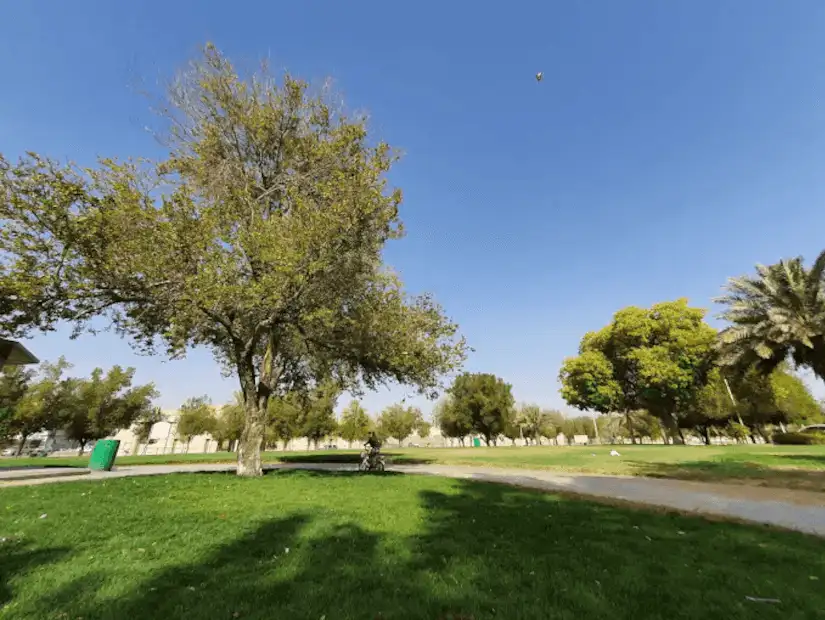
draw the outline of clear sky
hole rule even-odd
[[[801,254],[810,260],[825,244],[825,3],[820,0],[748,0],[521,2],[255,1],[5,1],[0,22],[0,150],[11,157],[28,149],[89,164],[99,155],[159,155],[158,146],[144,128],[153,119],[140,89],[153,90],[210,40],[237,62],[251,67],[261,57],[315,83],[331,75],[350,107],[369,110],[374,132],[406,153],[391,179],[406,192],[402,215],[409,233],[386,253],[413,292],[432,291],[475,348],[467,369],[496,373],[512,383],[517,400],[561,407],[556,376],[562,358],[574,354],[583,332],[604,326],[617,308],[685,297],[707,308],[728,277],[748,272],[755,265]],[[195,351],[180,363],[136,356],[113,334],[68,341],[66,332],[35,337],[29,345],[44,360],[66,354],[78,374],[115,363],[137,366],[139,381],[154,381],[162,393],[161,406],[176,407],[188,396],[206,393],[219,403],[229,398],[237,382],[222,378],[208,351]],[[373,411],[401,397],[403,389],[368,395],[364,404]]]

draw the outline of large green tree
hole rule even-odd
[[[537,405],[533,404],[525,404],[520,407],[515,417],[518,421],[524,438],[541,446],[541,438],[554,438],[558,435],[560,422],[560,416],[552,412],[543,409]]]
[[[284,396],[270,399],[268,406],[269,412],[267,427],[269,436],[274,444],[280,440],[285,451],[288,447],[290,442],[300,436],[304,430],[304,423],[305,419],[304,410],[306,403],[305,399],[300,398],[299,394],[293,392]]]
[[[348,442],[349,446],[352,447],[352,443],[356,441],[363,442],[367,440],[372,427],[372,421],[365,410],[358,401],[353,400],[343,412],[339,426],[339,431],[342,439]]]
[[[21,399],[14,408],[14,413],[9,422],[11,432],[20,437],[17,454],[21,454],[29,435],[42,431],[54,432],[62,428],[69,416],[75,401],[74,392],[76,380],[65,377],[64,373],[72,366],[61,356],[56,363],[43,362],[39,365],[36,380],[31,383]]]
[[[721,317],[732,324],[720,333],[720,363],[744,368],[754,365],[767,374],[790,357],[798,366],[809,368],[821,379],[825,380],[825,286],[822,281],[825,276],[825,251],[822,251],[809,269],[805,265],[802,257],[784,260],[770,266],[756,265],[756,276],[744,276],[731,279],[726,286],[726,294],[715,301],[726,306]]]
[[[339,385],[329,379],[318,384],[310,393],[298,393],[299,402],[302,406],[301,429],[301,436],[306,437],[308,441],[313,443],[316,450],[322,440],[335,434],[339,428],[334,411],[337,400],[341,392]]]
[[[680,427],[694,431],[701,437],[705,444],[710,445],[712,433],[720,431],[727,426],[736,413],[735,408],[731,400],[725,380],[719,368],[713,368],[708,373],[705,384],[698,389],[693,399],[683,408],[679,421]]]
[[[135,436],[136,444],[135,451],[136,453],[141,443],[144,447],[142,452],[145,454],[150,441],[152,431],[155,425],[165,420],[165,418],[160,408],[154,407],[143,412],[134,423],[132,430]]]
[[[656,304],[649,308],[629,307],[616,312],[611,324],[599,331],[586,334],[581,343],[579,357],[566,359],[560,372],[561,392],[568,403],[580,409],[608,413],[615,410],[625,414],[630,433],[633,437],[631,412],[643,408],[658,417],[669,430],[674,442],[684,442],[679,429],[679,417],[685,415],[707,380],[707,375],[713,367],[716,331],[704,322],[705,309],[689,307],[685,298],[675,301]]]
[[[465,438],[472,433],[473,426],[469,411],[456,408],[454,401],[448,394],[435,405],[433,412],[433,420],[440,430],[443,436],[452,439],[457,439],[460,445],[464,445]]]
[[[207,395],[197,397],[192,397],[186,400],[180,408],[176,428],[177,436],[185,445],[185,451],[188,453],[190,443],[193,438],[200,435],[211,434],[216,429],[217,421],[211,401]]]
[[[464,373],[457,377],[449,390],[452,401],[451,407],[466,413],[470,421],[472,430],[483,436],[488,446],[503,434],[508,423],[514,412],[514,402],[511,385],[495,375],[484,373]]]
[[[34,370],[19,366],[9,366],[0,371],[0,445],[4,444],[12,439],[16,433],[14,418],[16,410],[28,391],[35,374]]]
[[[95,368],[88,379],[70,379],[70,391],[64,411],[66,438],[78,442],[80,456],[88,442],[107,437],[124,428],[128,428],[138,419],[152,408],[151,401],[158,395],[153,384],[132,386],[135,368],[122,368],[116,364],[106,373],[100,368]]]
[[[384,409],[378,419],[378,424],[384,434],[397,440],[400,448],[403,441],[412,434],[423,420],[422,412],[418,409],[413,407],[406,407],[400,404],[394,404]]]
[[[757,366],[752,367],[742,374],[734,375],[730,385],[736,401],[735,411],[738,418],[749,430],[752,437],[756,435],[768,438],[764,428],[769,425],[802,424],[817,422],[822,419],[822,414],[817,402],[802,379],[791,372],[787,364],[782,363],[767,375]]]
[[[239,475],[261,475],[261,453],[269,397],[312,387],[316,376],[334,375],[349,388],[371,388],[391,380],[412,385],[430,396],[439,386],[441,376],[459,366],[467,346],[430,296],[408,297],[397,277],[382,265],[385,242],[401,237],[400,190],[389,190],[385,176],[397,158],[390,146],[369,136],[364,119],[338,110],[327,93],[312,94],[307,84],[288,75],[279,82],[264,72],[245,80],[213,46],[206,46],[203,57],[175,81],[166,106],[168,157],[156,162],[102,160],[96,169],[84,171],[33,155],[14,164],[0,158],[0,289],[6,294],[0,330],[20,335],[33,328],[48,329],[64,319],[83,329],[93,317],[104,315],[140,348],[153,352],[161,343],[172,357],[182,356],[189,346],[205,345],[240,382],[246,418],[238,458]]]
[[[227,449],[236,448],[241,437],[245,422],[245,407],[242,394],[236,392],[234,402],[222,406],[216,416],[216,426],[212,435],[218,444],[219,448]]]
[[[775,401],[777,410],[781,415],[779,422],[797,425],[804,425],[818,423],[822,423],[825,418],[821,407],[808,386],[801,378],[789,370],[780,366],[770,376]]]

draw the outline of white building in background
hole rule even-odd
[[[177,436],[177,422],[179,414],[178,410],[162,410],[164,421],[156,423],[152,429],[148,443],[140,443],[131,428],[121,430],[111,438],[121,441],[119,455],[158,455],[196,453],[212,453],[218,451],[218,442],[208,434],[194,437],[188,445]],[[433,427],[430,436],[422,438],[416,433],[404,440],[403,447],[435,447],[458,446],[458,441],[445,438],[437,427]],[[315,449],[315,445],[306,438],[298,438],[290,441],[286,451],[306,451]],[[339,437],[330,437],[319,444],[319,448],[334,446],[339,449],[349,448],[350,444]],[[398,446],[398,440],[390,439],[384,443],[387,450]],[[352,448],[361,448],[361,442],[352,442]],[[283,451],[283,446],[279,441],[278,451]],[[467,439],[464,445],[472,445],[472,441]]]
[[[152,427],[148,443],[141,443],[131,428],[121,430],[111,438],[120,440],[121,444],[119,451],[119,455],[154,455],[196,453],[208,453],[217,451],[217,442],[208,435],[195,436],[188,444],[181,441],[177,433],[178,410],[162,410],[163,421],[157,423]]]
[[[179,412],[175,410],[163,410],[164,420],[154,425],[148,443],[139,443],[132,429],[121,430],[113,438],[121,441],[119,455],[159,455],[195,453],[213,453],[218,451],[218,442],[209,435],[195,436],[188,445],[180,440],[176,431]],[[430,435],[424,438],[415,433],[408,437],[400,445],[396,439],[390,438],[385,441],[384,449],[417,447],[428,448],[485,446],[483,438],[475,436],[465,437],[463,444],[456,439],[445,437],[437,427],[433,426]],[[338,449],[360,449],[363,443],[356,441],[351,444],[339,437],[330,437],[319,443],[318,449],[328,449],[332,446]],[[306,438],[301,437],[289,442],[286,451],[309,451],[315,449],[315,445]],[[518,439],[514,442],[502,438],[497,444],[502,447],[528,445],[523,439]],[[560,434],[555,440],[543,439],[542,445],[567,445],[564,435]],[[586,445],[591,443],[586,435],[576,435],[571,445]],[[269,449],[273,451],[285,451],[280,441],[278,447]],[[235,446],[223,446],[224,450],[231,449]]]

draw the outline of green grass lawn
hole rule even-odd
[[[253,481],[225,474],[195,474],[78,482],[4,489],[0,496],[0,618],[75,619],[292,619],[296,620],[395,619],[447,620],[609,618],[613,620],[712,618],[761,620],[820,617],[825,605],[825,540],[756,526],[711,522],[698,518],[613,507],[499,485],[421,476],[278,472]],[[747,596],[781,599],[781,604],[749,602]]]
[[[568,447],[548,446],[521,448],[502,446],[494,448],[386,449],[394,463],[430,463],[549,469],[572,472],[652,476],[715,482],[732,482],[821,491],[825,491],[825,446],[736,445],[738,446],[618,446],[621,457],[609,457],[612,446],[584,447]],[[233,453],[119,457],[119,465],[207,462],[231,462],[236,459]],[[271,462],[282,461],[300,462],[339,461],[356,462],[358,451],[341,450],[308,452],[266,452],[265,459]],[[49,458],[1,459],[0,465],[87,465],[87,458]]]

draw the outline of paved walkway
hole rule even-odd
[[[564,474],[552,471],[435,465],[393,465],[387,470],[413,474],[423,474],[500,483],[551,491],[561,491],[583,495],[624,501],[772,525],[825,537],[825,494],[799,491],[785,492],[778,490],[633,477]],[[103,480],[122,477],[179,473],[234,471],[235,466],[226,464],[189,464],[185,465],[152,465],[121,467],[109,472],[78,470],[78,476],[65,476],[36,479],[14,480],[0,472],[0,487],[61,482],[72,480]],[[354,471],[357,466],[350,464],[270,464],[265,469],[301,469],[331,471]]]

